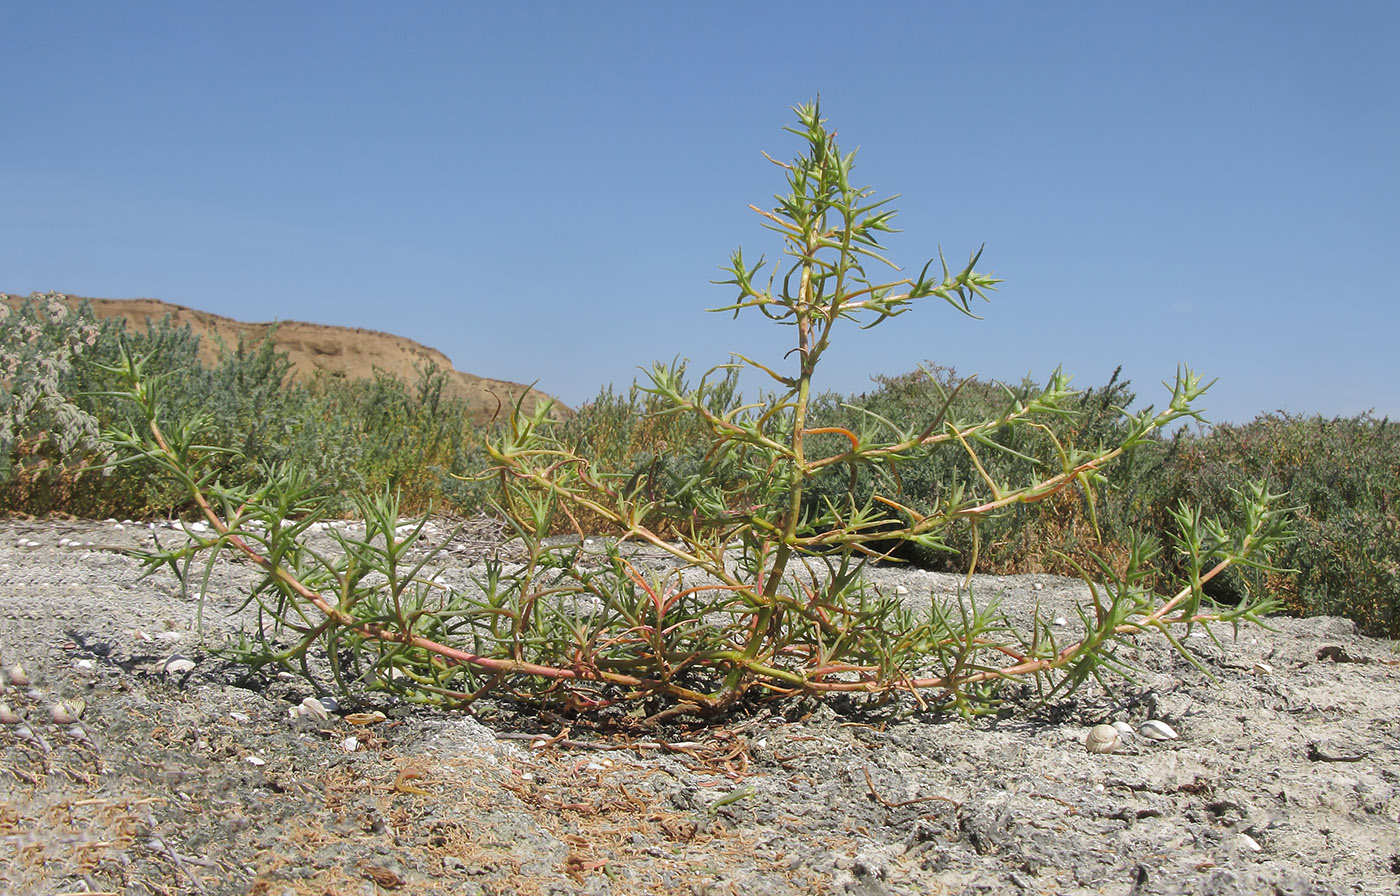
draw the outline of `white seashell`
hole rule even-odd
[[[1044,586],[1042,582],[1037,582],[1033,584],[1033,590],[1038,591],[1043,590]]]
[[[1258,852],[1262,851],[1262,846],[1253,838],[1247,834],[1242,833],[1238,836],[1243,846],[1250,851],[1254,852]]]
[[[1102,724],[1092,727],[1086,736],[1085,745],[1086,751],[1092,753],[1108,753],[1116,751],[1121,744],[1121,737],[1118,731],[1111,725]]]
[[[896,595],[900,595],[901,596],[909,594],[909,589],[905,586],[901,585],[897,585],[894,590]]]
[[[1179,737],[1178,733],[1168,724],[1159,720],[1152,719],[1144,722],[1140,725],[1138,731],[1143,737],[1153,740],[1173,740]]]
[[[10,683],[18,687],[26,687],[31,684],[31,679],[20,663],[16,663],[4,671]]]
[[[1125,721],[1118,720],[1112,723],[1112,727],[1119,732],[1120,736],[1127,740],[1135,739],[1136,733],[1132,725]]]
[[[1269,675],[1273,674],[1273,668],[1270,664],[1263,662],[1255,662],[1252,667],[1255,674],[1262,675]]]
[[[65,700],[60,700],[50,705],[49,710],[50,716],[55,723],[63,725],[73,724],[78,721],[85,709],[86,704],[84,699],[79,696]]]
[[[75,661],[75,668],[86,670],[91,670],[94,668],[94,664],[91,660],[85,659],[80,659]]]
[[[358,740],[356,736],[352,735],[347,737],[343,740],[341,745],[343,750],[346,752],[354,752],[358,747]]]
[[[180,654],[173,654],[162,663],[162,671],[168,675],[178,675],[190,672],[196,667],[196,663],[189,658]]]
[[[262,766],[266,764],[266,760],[256,756],[249,756],[244,760],[248,763],[255,766]]]
[[[330,713],[325,705],[318,699],[313,697],[309,697],[304,699],[298,708],[298,713],[303,716],[323,721],[330,719]]]

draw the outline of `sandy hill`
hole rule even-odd
[[[349,379],[370,378],[380,369],[412,385],[418,380],[419,371],[432,362],[448,373],[447,394],[466,401],[476,422],[489,421],[500,409],[505,413],[523,393],[525,410],[532,410],[539,401],[552,400],[545,394],[518,383],[486,378],[456,370],[443,353],[406,338],[365,329],[290,321],[272,323],[248,323],[154,299],[86,299],[74,296],[64,296],[71,307],[88,300],[96,317],[125,319],[129,328],[144,329],[148,320],[157,323],[168,314],[177,326],[188,325],[200,339],[200,355],[206,363],[218,361],[221,345],[236,346],[241,336],[248,345],[257,345],[272,329],[275,348],[286,353],[292,365],[293,378],[307,378],[319,372]],[[16,308],[25,298],[6,295],[6,301]],[[569,409],[556,405],[567,414]]]

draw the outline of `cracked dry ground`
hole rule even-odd
[[[496,711],[478,718],[383,703],[387,719],[356,726],[349,706],[325,721],[288,716],[311,691],[301,680],[252,675],[204,649],[237,626],[237,604],[256,574],[245,564],[220,561],[211,578],[203,647],[195,628],[199,605],[170,574],[143,579],[133,559],[86,543],[148,544],[146,528],[97,523],[0,521],[0,665],[23,664],[34,684],[8,687],[4,698],[30,722],[33,738],[0,725],[0,892],[22,894],[680,893],[757,895],[802,893],[1330,894],[1400,892],[1400,693],[1393,644],[1360,637],[1344,619],[1278,619],[1274,631],[1243,629],[1239,639],[1195,645],[1215,684],[1157,641],[1143,640],[1131,650],[1140,680],[1111,699],[1092,687],[1044,714],[975,724],[870,710],[850,701],[772,703],[710,728],[674,725],[630,742],[588,729],[585,721]],[[1009,614],[1073,605],[1083,585],[1047,577],[984,577],[978,586],[1001,597]],[[1087,726],[1113,717],[1139,721],[1165,718],[1182,734],[1178,741],[1132,744],[1120,754],[1089,756],[1080,745]],[[903,570],[898,580],[914,593],[955,600],[956,578]],[[51,699],[85,699],[81,729],[49,720]],[[164,675],[161,662],[177,650],[197,662],[189,673]],[[468,557],[448,551],[449,576],[466,581]]]

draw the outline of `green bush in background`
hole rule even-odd
[[[1209,512],[1225,513],[1229,489],[1252,479],[1266,479],[1271,487],[1289,491],[1291,502],[1300,506],[1295,522],[1298,539],[1280,552],[1279,564],[1296,571],[1270,582],[1273,592],[1294,610],[1307,615],[1325,614],[1349,616],[1368,634],[1400,638],[1400,507],[1400,433],[1394,423],[1365,414],[1349,418],[1308,417],[1267,413],[1244,425],[1220,424],[1203,433],[1182,433],[1163,448],[1159,461],[1139,472],[1140,499],[1126,510],[1140,515],[1148,527],[1160,524],[1162,502],[1186,498]]]
[[[255,344],[224,345],[220,361],[208,367],[199,361],[199,339],[167,318],[132,330],[119,320],[98,321],[86,304],[70,311],[56,294],[34,295],[6,317],[0,360],[0,511],[33,515],[62,514],[91,518],[164,516],[189,511],[188,494],[141,461],[98,471],[108,452],[97,433],[139,426],[132,407],[108,397],[119,384],[110,369],[118,366],[124,345],[160,373],[160,417],[170,420],[203,420],[207,443],[233,449],[219,454],[217,476],[236,482],[262,467],[291,465],[317,480],[335,483],[346,509],[354,495],[367,490],[398,489],[415,509],[443,499],[442,481],[467,470],[473,456],[463,448],[479,438],[464,404],[442,396],[446,373],[431,367],[420,372],[419,382],[409,385],[385,374],[354,383],[323,376],[301,384],[290,381],[290,363],[268,337]]]
[[[97,434],[107,427],[133,427],[130,408],[100,396],[116,385],[102,368],[116,365],[123,341],[162,372],[163,413],[173,420],[208,414],[213,443],[239,447],[230,477],[259,464],[292,464],[340,487],[348,509],[352,493],[398,488],[405,510],[473,515],[489,509],[491,485],[452,478],[487,466],[481,444],[488,431],[474,425],[462,404],[444,397],[445,372],[429,368],[411,385],[385,375],[352,383],[326,376],[291,384],[286,359],[270,342],[227,347],[217,365],[200,363],[198,338],[167,320],[138,329],[96,319],[86,306],[70,311],[56,294],[35,294],[17,310],[0,312],[0,513],[138,518],[186,512],[185,494],[139,463],[103,472],[87,469],[107,454]],[[1283,550],[1278,562],[1296,572],[1270,576],[1267,587],[1297,613],[1348,615],[1368,633],[1400,638],[1400,520],[1397,516],[1400,440],[1395,423],[1367,415],[1332,419],[1269,413],[1243,425],[1222,424],[1153,440],[1120,460],[1114,488],[1091,495],[1076,487],[1037,505],[1018,505],[981,525],[978,560],[981,570],[1074,573],[1072,563],[1092,553],[1125,559],[1132,531],[1158,536],[1170,528],[1169,510],[1182,500],[1220,517],[1232,513],[1231,491],[1262,477],[1298,505],[1298,540]],[[657,484],[701,466],[703,441],[689,416],[662,415],[658,397],[634,385],[625,394],[608,386],[561,426],[561,439],[611,472]],[[1029,380],[1011,386],[962,379],[955,371],[932,364],[901,375],[876,377],[872,390],[854,396],[820,395],[811,406],[816,426],[854,428],[873,415],[907,427],[942,408],[950,419],[986,419],[1042,389]],[[1116,442],[1135,392],[1116,375],[1078,395],[1055,438],[1083,446]],[[893,492],[915,509],[935,507],[947,485],[975,474],[966,455],[942,454],[904,464]],[[1002,481],[1025,481],[1035,468],[1054,461],[1024,429],[1010,427],[990,438],[1009,450],[985,453],[992,475]],[[941,570],[966,570],[975,547],[962,532],[950,538],[950,551],[905,553],[909,561]],[[808,509],[844,490],[848,470],[834,470],[809,485]],[[716,414],[741,404],[733,375],[711,385]],[[866,496],[891,485],[878,467],[858,468],[857,495]],[[1210,586],[1217,598],[1228,599],[1245,589],[1233,569]]]

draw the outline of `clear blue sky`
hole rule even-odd
[[[780,250],[746,205],[767,205],[783,180],[759,151],[786,159],[798,152],[789,107],[818,95],[845,148],[862,147],[855,179],[901,197],[890,257],[915,270],[940,246],[955,261],[985,241],[984,268],[1007,280],[978,323],[935,303],[839,343],[819,387],[862,392],[872,374],[905,372],[926,359],[994,379],[1042,378],[1060,364],[1083,386],[1099,385],[1121,364],[1144,400],[1162,401],[1159,383],[1184,362],[1221,381],[1205,401],[1210,419],[1242,421],[1274,408],[1308,414],[1400,413],[1400,2],[1186,2],[1182,3],[257,3],[8,3],[1,5],[0,291],[157,298],[247,320],[293,319],[385,330],[440,348],[465,372],[531,382],[577,406],[609,381],[625,387],[650,360],[686,356],[702,369],[740,350],[775,362],[787,347],[761,319],[704,314],[732,296],[711,281],[736,245],[752,256]]]

